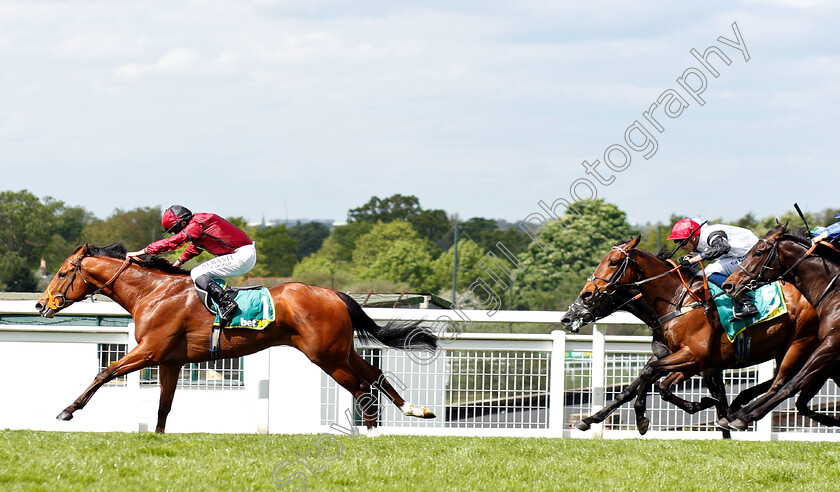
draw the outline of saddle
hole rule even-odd
[[[210,298],[207,291],[203,290],[196,286],[196,292],[203,306],[213,315],[219,315],[215,304]],[[223,289],[238,293],[239,291],[258,290],[264,288],[260,286],[255,286],[237,287],[227,286],[223,280],[217,280],[217,282]]]

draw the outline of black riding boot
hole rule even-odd
[[[750,299],[744,297],[734,301],[734,306],[733,317],[736,319],[745,319],[754,316],[758,314],[758,310],[754,304]]]
[[[225,290],[213,281],[206,283],[206,289],[210,298],[217,303],[220,319],[223,325],[225,325],[231,321],[238,306],[234,300],[235,296],[234,292]]]

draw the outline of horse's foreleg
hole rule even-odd
[[[768,399],[760,398],[761,402],[754,402],[729,417],[734,418],[729,426],[738,430],[745,430],[750,423],[761,419],[781,402],[813,384],[822,385],[832,373],[831,369],[836,362],[835,345],[831,339],[826,339],[811,355],[796,375],[788,381]]]
[[[640,386],[649,384],[650,371],[647,369],[650,364],[658,359],[654,355],[647,363],[637,378],[622,390],[616,398],[602,409],[594,414],[586,417],[573,424],[576,429],[583,430],[589,430],[592,425],[602,422],[617,409],[622,405],[632,400],[636,395]]]
[[[170,412],[180,372],[182,367],[182,363],[171,363],[169,364],[161,364],[159,367],[159,377],[161,389],[158,414],[158,419],[156,428],[156,432],[161,434],[165,432],[165,427],[168,414]]]
[[[828,378],[828,377],[816,379],[809,383],[807,387],[802,389],[796,401],[796,408],[802,415],[826,426],[840,426],[840,419],[819,413],[811,409],[808,405],[810,401],[820,390]]]
[[[155,364],[152,353],[146,349],[145,345],[142,341],[137,347],[113,364],[106,368],[97,375],[91,385],[69,406],[62,411],[57,417],[57,419],[67,421],[72,419],[75,411],[83,408],[88,402],[93,395],[101,386],[118,377],[142,368],[151,366]]]
[[[725,418],[729,407],[727,401],[726,387],[723,378],[723,374],[722,370],[713,369],[704,371],[701,373],[706,383],[707,388],[712,396],[715,400],[715,406],[718,418]],[[728,429],[721,429],[723,439],[731,439],[731,431]]]

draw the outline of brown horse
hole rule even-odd
[[[213,317],[202,305],[196,293],[188,271],[174,267],[162,258],[141,262],[126,259],[126,247],[115,243],[102,248],[86,245],[79,247],[63,264],[35,306],[42,317],[51,317],[65,307],[90,295],[101,292],[115,301],[130,313],[135,323],[135,335],[138,345],[121,359],[98,374],[91,385],[69,406],[58,415],[58,420],[70,420],[74,412],[84,407],[99,387],[112,379],[143,368],[158,365],[161,390],[156,431],[163,434],[181,369],[184,363],[210,361],[210,340]],[[262,330],[238,329],[223,329],[219,354],[221,358],[240,357],[272,346],[287,345],[297,348],[354,396],[362,408],[369,435],[376,435],[376,419],[369,390],[375,386],[388,396],[405,415],[423,418],[435,418],[426,407],[416,407],[402,399],[381,372],[362,359],[354,349],[353,334],[355,329],[363,340],[376,340],[390,347],[408,350],[436,350],[436,337],[419,322],[390,322],[384,326],[376,325],[352,298],[340,292],[300,283],[287,283],[270,289],[275,309],[275,321]]]
[[[792,286],[786,285],[783,289],[789,313],[746,329],[746,335],[751,339],[751,349],[746,360],[736,363],[736,350],[720,326],[713,308],[706,314],[705,306],[709,301],[695,301],[693,295],[702,299],[702,287],[696,283],[686,285],[685,276],[692,277],[693,271],[684,272],[638,247],[639,237],[632,241],[618,244],[604,257],[584,287],[577,301],[595,310],[603,298],[622,288],[634,287],[639,289],[647,303],[659,317],[670,354],[650,360],[643,370],[641,387],[646,388],[653,382],[666,376],[659,388],[664,400],[679,405],[680,401],[671,391],[672,386],[702,372],[749,366],[775,358],[779,369],[776,377],[766,393],[756,400],[763,401],[770,398],[799,368],[816,344],[817,315],[805,298]],[[636,400],[637,424],[648,425],[644,415],[644,404],[638,401],[646,395],[641,391]],[[698,404],[693,410],[701,409],[703,405]],[[713,392],[720,389],[709,387]]]
[[[636,399],[634,407],[637,415],[637,428],[643,436],[649,428],[649,420],[645,417],[646,409],[646,396],[649,390],[650,371],[649,366],[653,361],[671,354],[658,316],[648,305],[637,288],[628,286],[616,290],[607,295],[600,295],[594,307],[595,311],[589,309],[579,298],[569,306],[561,321],[567,331],[578,332],[580,327],[610,315],[619,310],[627,311],[643,321],[652,331],[652,354],[641,374],[618,394],[614,400],[605,405],[603,409],[578,421],[573,425],[580,430],[589,430],[593,424],[602,422],[623,404]],[[671,403],[691,414],[716,405],[722,415],[727,407],[727,399],[722,371],[715,369],[710,369],[700,373],[712,395],[712,398],[704,397],[700,403],[686,401],[674,395]],[[739,405],[742,400],[749,401],[756,395],[767,390],[754,387],[741,393],[732,405]],[[731,438],[729,429],[722,429],[723,438]]]
[[[780,278],[795,285],[815,308],[819,316],[818,346],[811,350],[799,373],[788,381],[773,397],[764,402],[753,402],[731,416],[731,427],[743,430],[750,423],[763,417],[785,399],[799,392],[797,407],[801,413],[824,425],[839,426],[840,419],[805,411],[806,405],[830,377],[839,385],[838,368],[840,361],[840,291],[837,285],[840,274],[840,254],[830,244],[813,247],[804,230],[789,231],[786,224],[774,227],[754,246],[736,272],[729,277],[722,287],[732,297],[741,296],[748,290]]]

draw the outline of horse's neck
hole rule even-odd
[[[641,284],[639,288],[648,304],[656,315],[660,317],[673,310],[685,293],[684,285],[676,271],[651,281]],[[654,257],[639,256],[636,260],[644,272],[644,279],[649,279],[665,273],[672,268]],[[691,284],[691,277],[685,280]]]
[[[100,293],[112,299],[133,315],[138,303],[148,294],[162,285],[169,285],[181,276],[161,272],[135,265],[131,265],[123,271],[119,272],[125,260],[107,258],[100,269],[96,273],[95,284],[97,289],[107,282],[110,284]]]
[[[813,257],[802,261],[794,270],[787,273],[786,279],[792,282],[812,306],[818,303],[817,309],[822,308],[826,305],[826,299],[832,297],[840,297],[840,290],[837,286],[840,280],[835,278],[840,272],[840,265],[831,259],[811,253]],[[780,265],[783,273],[797,263],[807,253],[807,248],[795,241],[789,239],[788,243],[796,246],[791,248],[779,248]],[[833,281],[833,285],[829,292],[825,292]]]

